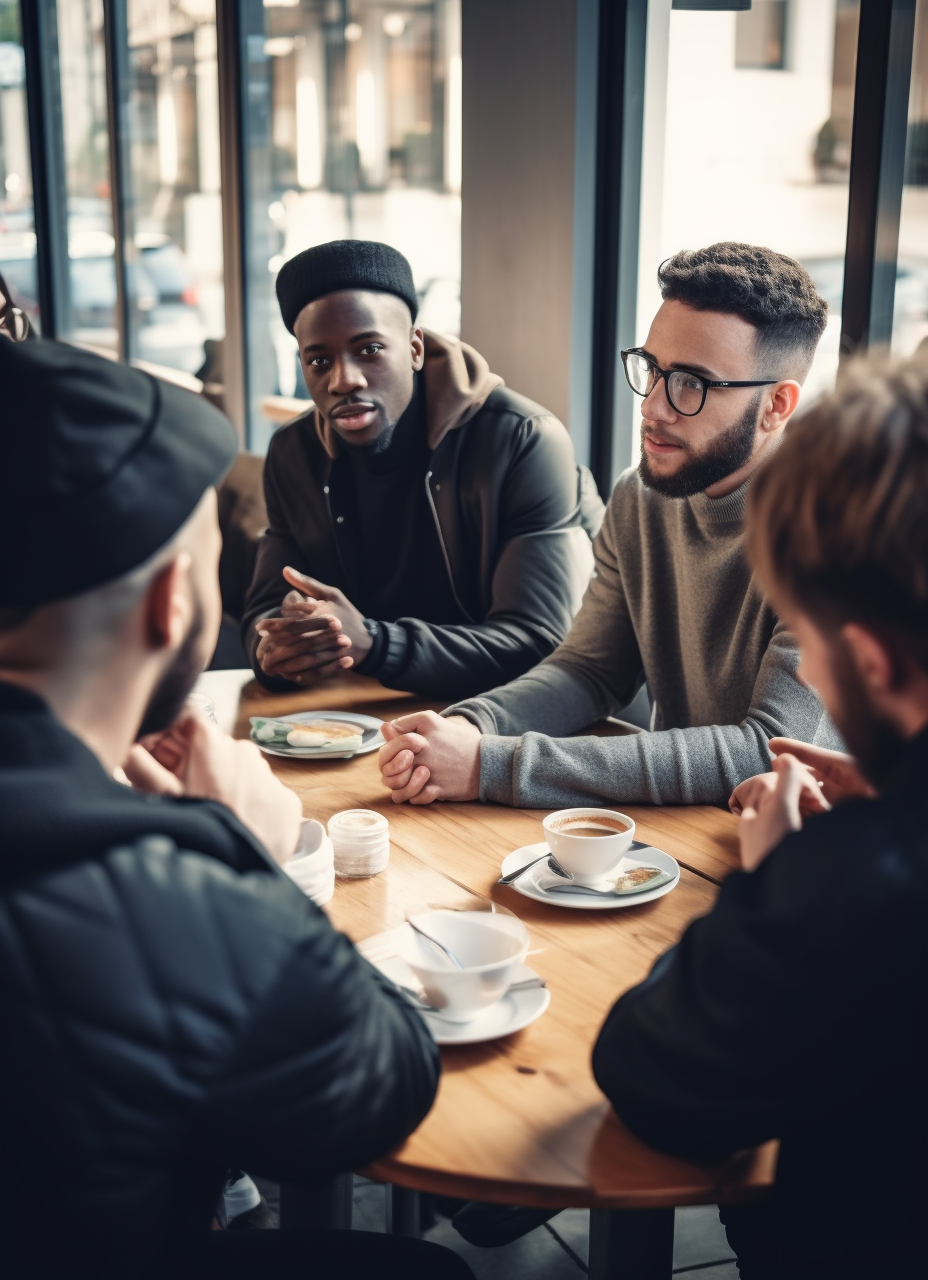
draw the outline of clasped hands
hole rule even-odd
[[[428,804],[436,800],[476,800],[480,793],[480,731],[463,716],[441,717],[430,711],[409,714],[383,725],[382,732],[386,742],[380,751],[379,760],[383,782],[391,790],[394,803]]]
[[[260,618],[255,624],[260,638],[256,653],[257,660],[266,675],[283,678],[299,684],[310,685],[350,668],[362,660],[372,648],[372,639],[364,625],[364,616],[339,589],[328,586],[288,566],[283,571],[283,577],[293,589],[284,597],[279,616]]]
[[[753,871],[786,835],[801,828],[804,820],[814,814],[827,811],[838,801],[855,796],[872,796],[874,791],[861,775],[855,761],[848,755],[784,738],[773,738],[769,745],[774,758],[772,772],[747,779],[736,788],[729,801],[730,810],[740,815],[739,830],[742,864],[745,870]]]

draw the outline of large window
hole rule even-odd
[[[223,336],[224,314],[216,24],[213,0],[130,0],[127,6],[128,52],[126,96],[128,104],[129,164],[125,179],[126,261],[139,289],[145,288],[151,305],[129,307],[129,356],[192,373],[210,373],[206,342]]]
[[[248,297],[249,396],[253,447],[264,448],[270,428],[260,409],[267,394],[306,396],[294,342],[280,321],[273,290],[274,277],[284,261],[306,247],[337,238],[376,239],[392,244],[410,259],[420,300],[420,320],[425,326],[457,334],[460,324],[461,65],[459,0],[419,0],[399,6],[365,0],[263,0],[263,33],[247,32],[247,198],[250,211]]]
[[[898,263],[894,303],[892,345],[895,353],[909,354],[928,337],[928,2],[918,0],[909,103],[906,161],[899,235]]]
[[[18,0],[0,0],[0,271],[16,303],[25,311],[34,327],[40,327],[36,270],[36,251],[28,128],[26,116],[25,73]]]
[[[669,14],[669,41],[666,26],[651,38],[666,40],[665,123],[650,134],[645,147],[639,269],[638,334],[620,334],[620,342],[642,340],[659,301],[655,278],[658,263],[675,251],[729,239],[765,245],[802,260],[830,305],[830,321],[804,392],[806,398],[834,383],[839,349],[859,0],[791,0],[789,6],[756,0],[751,14],[676,11]],[[784,68],[773,76],[768,69],[775,65]]]
[[[62,334],[76,341],[114,351],[118,349],[117,292],[112,211],[102,0],[58,0],[56,9],[65,177],[67,193],[67,233],[69,296],[63,309]],[[127,286],[130,307],[143,312],[153,306],[153,293],[145,279],[132,275]]]

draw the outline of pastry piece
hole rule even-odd
[[[348,751],[361,749],[363,732],[358,726],[344,722],[323,719],[305,722],[252,717],[252,739],[260,743],[307,748],[337,747]]]
[[[356,726],[342,722],[320,720],[298,724],[294,724],[287,735],[287,742],[293,747],[336,747],[348,750],[358,750],[362,744],[362,731]]]

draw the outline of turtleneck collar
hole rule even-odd
[[[718,527],[744,523],[748,490],[753,477],[769,460],[780,446],[783,435],[782,431],[769,442],[764,457],[758,466],[738,488],[721,498],[711,498],[704,492],[692,496],[688,500],[694,513],[701,524],[705,527],[711,526]]]

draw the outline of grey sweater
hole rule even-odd
[[[511,683],[447,709],[445,715],[463,714],[481,729],[480,786],[482,800],[528,807],[555,807],[597,802],[724,803],[738,782],[770,768],[768,739],[779,734],[838,748],[842,745],[817,696],[797,679],[798,651],[794,639],[765,602],[743,555],[743,522],[747,485],[716,501],[701,494],[682,500],[665,498],[644,487],[633,469],[618,479],[594,547],[596,570],[567,638],[548,659]],[[626,706],[646,680],[653,700],[651,731],[622,737],[568,737]]]

